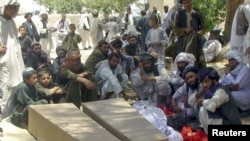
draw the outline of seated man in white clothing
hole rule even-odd
[[[221,30],[219,29],[212,29],[214,30],[210,31],[209,39],[204,43],[203,47],[203,51],[205,58],[205,60],[208,64],[208,62],[212,62],[215,58],[217,56],[220,54],[222,48],[222,44],[219,42],[218,37],[220,33]]]
[[[157,105],[158,104],[170,104],[171,99],[170,95],[171,93],[170,82],[171,78],[166,69],[165,65],[161,64],[155,64],[157,58],[155,58],[151,55],[147,53],[146,53],[139,55],[139,67],[132,72],[131,75],[131,82],[135,92],[138,96],[140,100],[147,100],[151,101]]]
[[[227,52],[226,56],[228,60],[228,64],[226,66],[225,73],[222,78],[221,80],[221,84],[225,86],[229,89],[233,96],[237,105],[238,106],[240,111],[243,111],[250,110],[250,68],[244,63],[243,62],[243,54],[236,50],[231,50]]]
[[[105,99],[121,97],[120,96],[121,93],[126,100],[127,98],[127,96],[123,90],[123,88],[127,87],[128,79],[128,78],[127,74],[124,73],[122,68],[120,64],[119,63],[120,59],[120,55],[119,54],[114,52],[114,53],[109,54],[108,59],[109,60],[104,60],[98,63],[96,66],[97,72],[96,70],[95,77],[96,81],[100,90],[101,96],[100,94],[100,99]]]

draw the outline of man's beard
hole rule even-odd
[[[152,73],[154,69],[154,65],[152,65],[151,68],[147,69],[144,68],[144,71],[147,73]]]
[[[117,65],[110,65],[110,68],[113,70],[117,68]]]
[[[196,79],[194,84],[188,84],[187,82],[187,86],[191,88],[193,90],[198,88],[199,84],[199,79],[198,78]]]
[[[108,57],[108,52],[103,52],[103,54],[107,59]]]

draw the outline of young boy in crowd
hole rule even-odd
[[[57,56],[53,62],[53,67],[56,74],[58,73],[60,67],[65,61],[66,56],[67,52],[67,50],[63,47],[58,46],[56,49]]]
[[[28,66],[27,60],[28,54],[28,50],[27,49],[22,47],[21,49],[23,60],[25,67],[26,69]]]
[[[29,37],[26,33],[26,28],[24,26],[20,26],[19,28],[19,32],[20,36],[18,37],[20,44],[22,48],[26,48],[26,50],[29,50],[31,47],[33,40],[32,41],[31,37]]]
[[[61,87],[52,82],[51,77],[51,75],[49,71],[45,70],[39,70],[37,74],[38,78],[38,83],[36,84],[36,88],[44,94],[49,103],[60,103],[64,102],[64,95],[65,93]]]
[[[76,29],[76,25],[74,24],[70,24],[69,27],[70,33],[67,34],[63,39],[63,45],[67,50],[78,49],[79,49],[78,45],[82,40],[81,36],[79,34],[75,33]]]
[[[35,86],[37,82],[37,72],[33,68],[29,67],[25,69],[23,73],[23,82],[22,82],[17,86],[16,91],[13,95],[11,99],[11,109],[12,111],[11,122],[16,125],[22,128],[27,128],[28,122],[28,109],[29,105],[35,105],[44,104],[48,104],[48,101],[43,97],[42,93],[41,93],[37,90]]]
[[[149,24],[151,28],[148,32],[146,37],[145,42],[148,48],[148,52],[151,53],[153,51],[154,51],[158,54],[158,58],[157,63],[160,64],[164,64],[165,60],[165,47],[167,43],[168,38],[166,33],[165,32],[162,28],[159,28],[159,21],[157,16],[153,14],[153,15],[150,16],[149,20]]]

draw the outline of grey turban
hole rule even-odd
[[[242,55],[239,51],[235,50],[229,50],[226,55],[227,60],[228,59],[232,59],[232,58],[236,60],[238,63],[242,63],[243,61],[243,53]]]

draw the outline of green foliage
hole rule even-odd
[[[125,10],[124,8],[129,4],[130,4],[136,1],[137,0],[83,0],[84,4],[87,8],[94,9],[99,9],[97,10],[102,11],[106,14],[110,13],[112,11],[110,10],[115,10],[117,12],[121,12]]]
[[[83,6],[88,8],[91,9],[97,9],[100,11],[102,11],[107,15],[113,10],[120,13],[124,11],[126,6],[136,1],[137,0],[37,0],[37,1],[53,10],[55,10],[59,13],[76,13],[80,12],[80,11]],[[226,16],[226,0],[193,0],[193,3],[194,7],[198,8],[203,13],[207,30],[211,30],[215,25],[218,25],[224,21]]]
[[[49,10],[55,10],[59,13],[76,13],[80,12],[81,8],[82,8],[83,4],[82,0],[36,0],[40,3],[51,9]]]
[[[214,26],[221,24],[224,20],[225,22],[226,12],[226,0],[193,0],[193,6],[201,11],[203,15],[205,20],[206,28],[208,31],[214,28]]]

